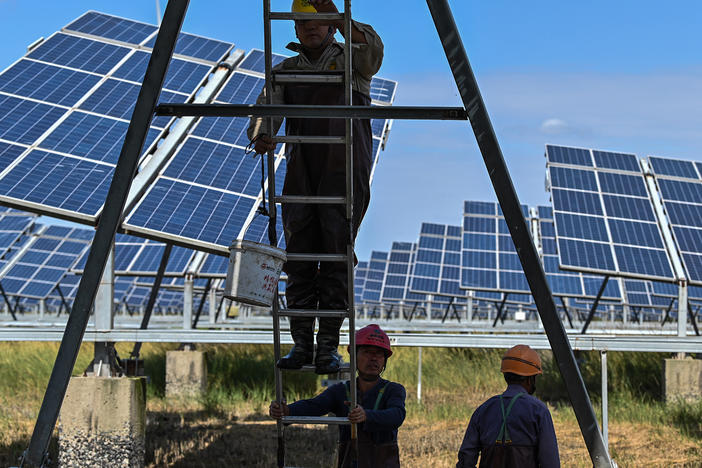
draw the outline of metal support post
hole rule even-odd
[[[501,317],[502,319],[502,312],[509,294],[503,294],[503,298],[499,306],[498,306],[496,315],[494,321],[492,325],[494,327],[496,326],[497,322]],[[501,321],[504,322],[504,319]]]
[[[202,295],[200,301],[192,326],[193,329],[197,327],[201,313],[205,303],[208,298],[211,289],[212,283],[211,277],[207,282],[205,290]]]
[[[466,320],[470,325],[473,321],[473,293],[474,292],[470,291],[468,296],[466,310]]]
[[[688,290],[686,281],[683,280],[679,282],[678,301],[678,320],[677,334],[680,338],[686,336],[687,321],[688,309]]]
[[[164,16],[135,106],[122,149],[107,196],[73,306],[34,429],[28,449],[22,461],[26,465],[41,465],[45,459],[46,453],[76,359],[102,273],[117,230],[155,108],[188,4],[188,0],[170,0]]]
[[[44,317],[46,313],[46,303],[45,299],[40,299],[38,304],[39,314],[40,319]]]
[[[605,350],[600,351],[601,357],[601,387],[602,399],[601,403],[602,407],[602,431],[604,444],[608,451],[609,450],[608,445],[608,387],[607,372],[607,351]]]
[[[16,318],[15,310],[10,301],[8,296],[6,294],[4,289],[0,282],[0,292],[2,295],[6,304],[8,312],[10,313],[14,321],[17,321],[17,316]]]
[[[217,304],[216,289],[212,287],[209,292],[208,305],[209,303],[208,318],[208,322],[211,326],[215,324],[215,318],[217,310]]]
[[[596,298],[593,304],[583,327],[580,334],[585,334],[590,324],[598,305],[609,279],[609,275],[606,275],[603,281],[599,290]]]
[[[169,260],[173,245],[167,242],[158,268],[156,277],[150,293],[140,326],[140,329],[144,330],[147,329],[154,306],[156,302],[164,274]],[[131,353],[130,357],[136,359],[139,357],[142,342],[136,342]]]
[[[418,347],[418,366],[417,389],[417,398],[418,402],[421,402],[422,380],[422,346]]]
[[[612,467],[611,461],[598,428],[595,414],[581,375],[561,321],[558,316],[551,292],[537,250],[532,241],[529,228],[521,210],[521,206],[512,182],[469,61],[447,0],[426,0],[431,13],[465,107],[469,114],[472,127],[518,254],[557,363],[564,381],[587,448],[595,468]]]
[[[95,316],[95,328],[99,331],[111,331],[114,327],[114,245],[110,249],[104,270],[98,288],[95,300],[94,310]],[[106,342],[95,342],[94,349],[93,367],[92,371],[95,376],[102,376],[109,377],[113,375],[112,362],[113,344]]]
[[[560,296],[559,298],[561,302],[565,314],[569,323],[570,328],[574,328],[571,316],[569,312],[568,307],[563,296]]]
[[[184,286],[183,307],[183,329],[188,330],[193,328],[193,323],[192,319],[194,294],[194,281],[192,275],[186,274]]]

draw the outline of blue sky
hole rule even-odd
[[[450,3],[521,202],[531,205],[549,203],[544,187],[544,144],[551,143],[636,153],[640,158],[649,155],[702,160],[702,57],[699,30],[702,25],[702,1],[681,0],[667,4],[649,1],[538,2],[455,0]],[[416,241],[421,221],[460,224],[463,199],[492,201],[496,199],[469,125],[464,122],[428,122],[396,121],[376,172],[371,204],[357,241],[358,258],[368,259],[371,250],[388,250],[392,241]],[[399,81],[396,105],[462,105],[424,1],[383,1],[357,0],[353,2],[355,17],[374,26],[385,42],[385,60],[379,76]],[[106,1],[71,0],[34,2],[23,0],[0,0],[0,69],[4,69],[24,54],[28,44],[57,30],[90,9],[155,24],[157,2],[148,0]],[[193,0],[182,30],[231,42],[246,50],[263,47],[261,2],[254,0],[239,1]],[[280,23],[274,29],[274,50],[284,53],[284,45],[294,38],[290,24]],[[289,8],[289,0],[272,0],[274,11]]]

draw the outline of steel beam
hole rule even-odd
[[[428,5],[465,107],[468,112],[474,133],[522,265],[555,357],[572,403],[586,445],[595,468],[611,467],[612,463],[603,441],[602,435],[597,426],[597,420],[582,377],[558,314],[537,250],[531,238],[529,227],[521,211],[521,206],[513,185],[478,86],[447,0],[427,0]]]
[[[1,283],[0,284],[0,293],[1,293],[3,297],[9,312],[11,315],[14,321],[17,321],[17,316],[16,318],[15,310],[10,301]]]
[[[464,108],[448,107],[385,106],[347,106],[343,105],[331,106],[296,105],[250,104],[192,104],[164,103],[157,107],[156,114],[161,116],[236,117],[284,117],[291,118],[384,119],[425,120],[467,120],[468,116]]]
[[[68,321],[27,451],[23,457],[22,463],[26,466],[34,465],[39,466],[44,462],[48,447],[88,321],[97,290],[122,214],[154,112],[178,35],[188,6],[188,0],[170,0],[167,5],[163,19],[136,103],[98,225]]]
[[[172,244],[167,243],[164,250],[150,294],[142,319],[140,326],[140,329],[144,330],[147,329],[163,278],[170,256],[173,246]],[[133,349],[130,355],[131,358],[136,359],[139,357],[142,344],[141,342],[135,342]]]
[[[599,290],[597,295],[591,307],[591,309],[587,317],[583,327],[580,334],[585,334],[590,324],[598,305],[604,291],[609,278],[608,274],[604,279]]]

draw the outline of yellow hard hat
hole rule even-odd
[[[542,366],[540,357],[533,349],[526,345],[518,345],[509,349],[502,358],[501,371],[504,373],[508,372],[523,376],[528,376],[542,374]]]
[[[309,0],[293,0],[291,8],[291,11],[295,13],[317,13],[316,8],[309,3]]]

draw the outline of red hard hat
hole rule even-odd
[[[389,337],[377,324],[371,324],[362,328],[356,332],[356,346],[375,346],[384,349],[386,352],[386,358],[391,356],[392,352]],[[350,345],[348,350],[350,354]]]

